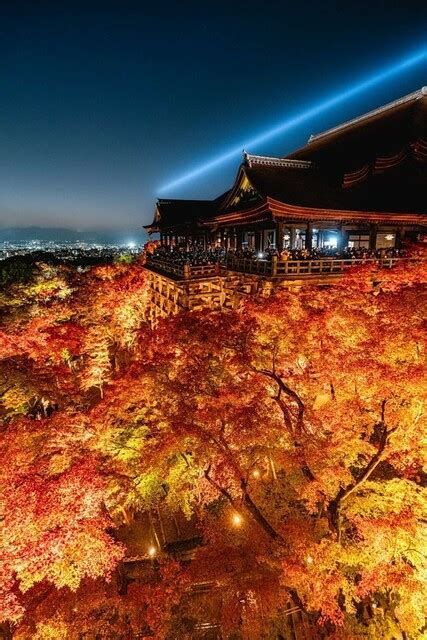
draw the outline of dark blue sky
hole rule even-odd
[[[145,10],[143,2],[65,2],[2,0],[0,11],[0,224],[84,227],[135,227],[150,221],[159,188],[225,150],[248,139],[286,118],[420,48],[427,40],[427,4],[425,0],[316,2],[298,1],[157,2]],[[427,84],[427,68],[419,66],[251,151],[281,156],[304,143],[310,133],[317,132]],[[238,165],[237,158],[161,197],[213,197],[230,186]]]

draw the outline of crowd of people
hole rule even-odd
[[[301,261],[323,259],[365,259],[374,258],[381,259],[397,257],[404,257],[405,251],[394,248],[369,249],[365,247],[346,247],[342,249],[330,248],[296,249],[284,248],[281,252],[272,246],[260,252],[248,247],[235,250],[226,250],[219,247],[206,249],[201,246],[195,245],[191,247],[165,247],[159,246],[154,252],[153,256],[172,262],[178,266],[200,266],[220,263],[225,261],[227,255],[243,258],[262,260],[270,260],[275,256],[281,261],[294,260]]]
[[[158,247],[153,255],[156,257],[172,262],[178,266],[190,265],[191,266],[200,266],[220,263],[226,258],[226,251],[221,248],[211,248],[205,249],[201,246],[195,245],[190,248],[178,247]]]
[[[341,249],[333,248],[314,248],[310,250],[306,249],[283,249],[278,255],[281,260],[305,260],[328,259],[332,258],[341,259],[364,259],[373,258],[380,259],[396,257],[402,257],[404,252],[395,248],[386,248],[370,249],[366,247],[346,247]]]

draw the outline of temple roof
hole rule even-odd
[[[160,228],[164,229],[197,223],[197,221],[211,216],[215,214],[218,208],[218,202],[225,196],[221,195],[220,198],[213,200],[195,200],[173,199],[158,199],[153,221],[150,225],[145,225],[144,228],[153,232]]]
[[[217,213],[224,213],[248,207],[268,197],[287,204],[310,208],[365,211],[426,213],[427,163],[418,161],[413,151],[390,158],[382,158],[378,166],[373,166],[363,173],[362,178],[351,183],[351,188],[344,188],[341,174],[339,182],[333,181],[330,176],[314,163],[297,161],[293,159],[279,159],[245,155],[245,160],[240,168],[233,188]],[[245,197],[246,192],[251,197]]]
[[[374,160],[379,155],[389,155],[419,140],[427,140],[427,86],[375,110],[369,112],[319,134],[311,136],[307,144],[289,156],[293,159],[311,161],[326,167],[334,166],[345,172],[351,166],[356,167],[360,164]]]
[[[303,168],[287,166],[253,164],[245,167],[244,171],[249,181],[260,196],[265,197],[269,196],[277,200],[292,204],[297,204],[303,206],[314,206],[340,208],[344,206],[345,200],[341,190],[329,186],[320,173],[314,168]]]
[[[399,218],[410,214],[425,215],[427,210],[427,86],[417,91],[380,108],[312,137],[306,145],[285,159],[245,153],[232,188],[214,200],[158,200],[153,224],[145,227],[149,231],[202,224],[216,224],[237,219],[235,213],[240,212],[239,218],[250,220],[251,216],[266,217],[265,204],[271,201],[303,211],[303,209],[330,212],[355,212],[396,214]]]

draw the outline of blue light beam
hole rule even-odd
[[[159,193],[174,189],[208,172],[222,164],[241,154],[243,148],[253,148],[294,128],[306,121],[377,85],[427,60],[427,46],[422,50],[388,67],[366,79],[356,84],[349,89],[327,99],[319,104],[309,107],[297,115],[291,117],[256,137],[234,146],[224,153],[203,164],[160,188]]]

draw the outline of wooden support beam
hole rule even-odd
[[[312,223],[308,222],[306,226],[305,239],[305,247],[308,251],[312,249],[313,239],[313,230]]]
[[[276,223],[276,248],[280,253],[283,249],[284,245],[284,223],[280,221]]]
[[[374,250],[376,249],[377,235],[377,225],[375,224],[370,224],[369,229],[369,248],[370,250]]]
[[[401,249],[403,244],[405,229],[400,226],[396,228],[395,237],[395,248],[397,249]]]

